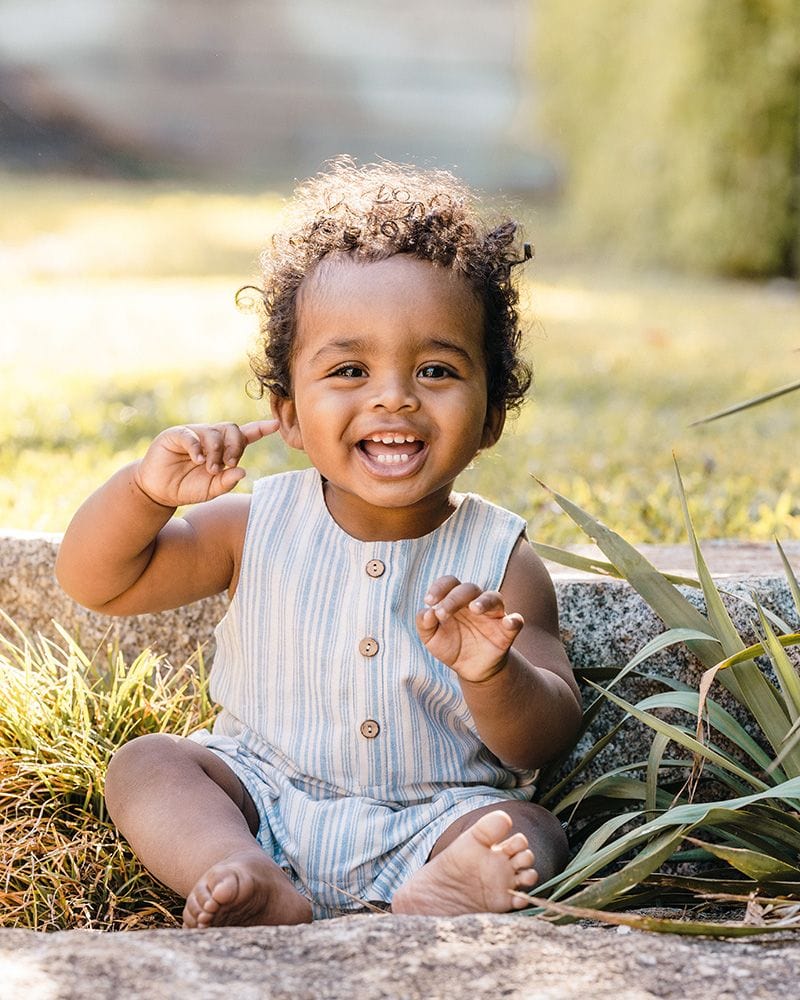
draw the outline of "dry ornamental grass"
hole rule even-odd
[[[0,792],[0,925],[46,930],[85,928],[109,930],[178,925],[183,902],[148,875],[116,832],[107,815],[102,795],[106,767],[114,750],[125,741],[146,733],[167,731],[185,734],[210,723],[213,714],[206,692],[206,678],[201,656],[177,669],[147,650],[129,664],[114,649],[100,650],[91,658],[66,634],[58,645],[42,639],[31,641],[6,621],[4,631],[13,633],[14,639],[0,637]]]

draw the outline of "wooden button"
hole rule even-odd
[[[364,637],[359,643],[359,652],[366,657],[372,657],[376,655],[379,650],[379,645],[376,639],[372,637]]]
[[[372,559],[366,565],[366,572],[370,577],[377,578],[383,575],[386,568],[384,563],[378,559]]]
[[[368,739],[374,739],[380,733],[380,725],[374,720],[365,720],[360,727],[360,731],[363,736]]]

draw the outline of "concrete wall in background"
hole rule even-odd
[[[534,189],[550,182],[550,171],[533,134],[533,98],[528,71],[532,0],[299,0],[122,0],[0,0],[0,66],[35,75],[39,102],[49,93],[101,132],[205,176],[277,183],[315,172],[327,157],[349,151],[362,160],[381,156],[458,168],[470,181],[493,188]]]

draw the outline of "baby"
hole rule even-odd
[[[449,173],[383,164],[360,167],[343,158],[295,192],[295,216],[262,256],[264,320],[254,371],[271,404],[271,420],[172,427],[157,436],[142,459],[122,469],[81,505],[63,539],[56,568],[62,587],[85,606],[117,616],[156,612],[226,591],[233,600],[217,631],[210,691],[221,709],[212,733],[140,736],[117,751],[107,772],[106,795],[110,815],[146,868],[185,898],[184,926],[290,924],[376,906],[402,914],[505,912],[527,906],[526,890],[558,873],[568,856],[561,823],[533,801],[535,770],[572,744],[581,719],[580,696],[559,636],[554,587],[526,538],[523,519],[474,495],[453,492],[456,476],[501,436],[507,411],[520,405],[531,377],[521,358],[512,266],[520,261],[515,222],[491,228],[481,221],[473,195]],[[258,479],[251,495],[230,492],[246,473],[240,465],[245,450],[274,432],[307,455],[312,467]]]

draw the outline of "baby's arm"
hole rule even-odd
[[[426,598],[426,608],[417,615],[417,629],[428,650],[458,674],[463,694],[482,739],[490,750],[507,765],[537,769],[573,743],[581,718],[581,697],[559,635],[555,594],[548,573],[528,543],[522,537],[514,548],[500,592],[482,592],[475,584],[459,582],[455,577],[443,577],[434,582]]]
[[[123,468],[83,503],[66,531],[57,557],[56,574],[63,588],[82,605],[110,614],[136,614],[173,608],[227,589],[235,579],[249,504],[246,496],[225,496],[246,473],[237,465],[246,447],[278,429],[275,420],[242,424],[193,425],[171,428],[159,434],[141,460]],[[172,519],[176,506],[198,504],[185,517]]]

